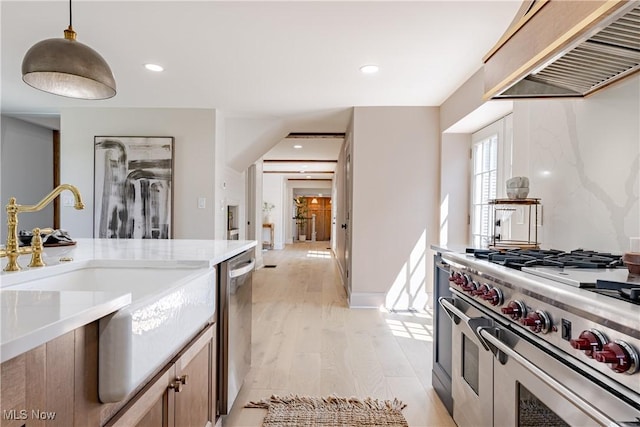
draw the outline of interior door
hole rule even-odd
[[[246,235],[248,240],[259,240],[257,237],[256,220],[255,222],[256,214],[256,196],[257,192],[256,185],[256,177],[257,173],[255,164],[248,167],[246,181],[247,191],[246,210],[247,214]]]

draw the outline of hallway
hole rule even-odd
[[[432,317],[426,313],[387,313],[372,309],[348,309],[336,262],[331,255],[328,242],[308,242],[287,245],[286,249],[263,252],[265,265],[275,265],[275,268],[262,268],[253,274],[253,341],[252,368],[230,414],[224,421],[224,426],[259,427],[266,410],[242,408],[246,402],[276,395],[295,394],[317,396],[332,394],[349,397],[388,399],[396,397],[407,404],[403,412],[410,426],[455,426],[431,387],[432,333]]]

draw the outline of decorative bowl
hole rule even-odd
[[[517,176],[511,178],[506,181],[506,187],[507,189],[514,188],[512,189],[519,188],[529,188],[529,180],[527,177],[521,176]]]
[[[640,275],[640,253],[636,252],[628,252],[624,253],[622,259],[625,265],[628,269],[631,274]]]
[[[529,193],[529,188],[527,187],[521,187],[517,188],[507,188],[507,195],[509,199],[525,199]]]

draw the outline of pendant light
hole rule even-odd
[[[64,32],[64,38],[54,38],[41,41],[32,46],[27,52],[22,63],[22,73],[24,82],[37,89],[65,97],[94,100],[112,98],[116,93],[116,86],[112,71],[106,61],[94,50],[86,45],[76,41],[76,34],[72,27],[72,11],[71,0],[69,0],[69,26]]]

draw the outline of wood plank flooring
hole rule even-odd
[[[402,411],[411,427],[456,426],[431,387],[432,335],[432,319],[430,313],[388,313],[373,309],[348,309],[336,262],[329,249],[329,242],[306,242],[287,245],[286,250],[271,250],[263,253],[265,265],[276,265],[276,268],[262,268],[253,274],[253,315],[252,368],[230,414],[222,420],[225,427],[259,427],[267,410],[242,408],[248,401],[262,399],[274,394],[282,395],[293,394],[316,396],[333,394],[350,397],[388,399],[398,398],[409,405]]]

